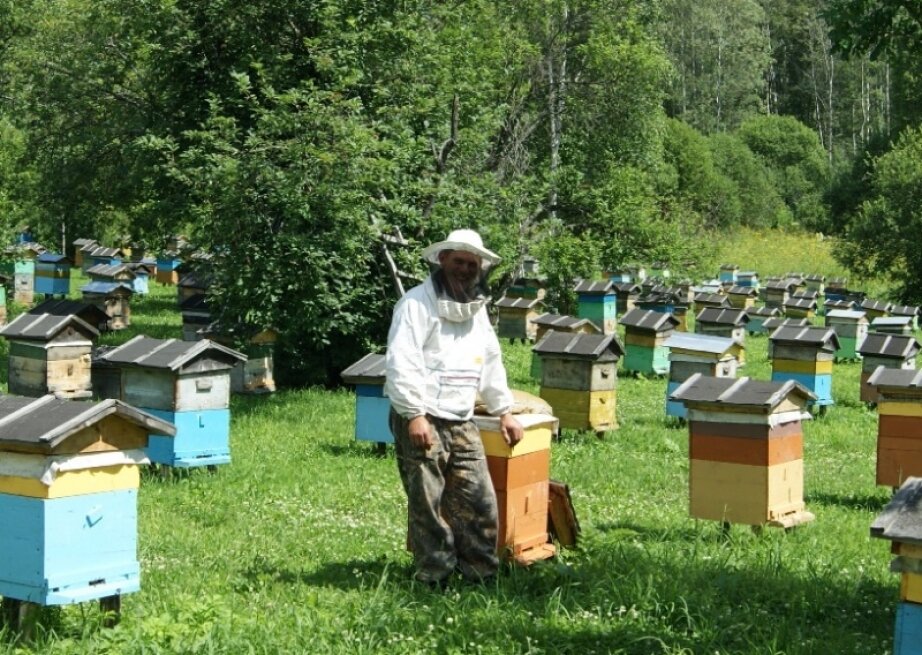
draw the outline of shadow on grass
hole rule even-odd
[[[815,503],[838,506],[844,508],[875,512],[881,511],[891,498],[891,493],[882,487],[877,493],[847,493],[811,492],[805,494],[805,501],[808,507]]]
[[[372,459],[393,458],[394,452],[393,446],[385,444],[385,448],[382,450],[377,443],[362,441],[353,441],[346,444],[338,444],[324,443],[319,447],[323,451],[337,457],[346,456],[358,457],[364,459]]]
[[[288,563],[272,562],[262,557],[258,557],[238,573],[238,578],[233,584],[236,592],[245,592],[255,586],[272,585],[290,585],[294,584],[321,587],[333,587],[344,590],[356,590],[375,586],[388,571],[390,579],[398,581],[405,580],[409,586],[412,582],[412,567],[399,565],[382,558],[371,560],[351,560],[343,562],[331,562],[316,570],[310,571],[293,567]]]

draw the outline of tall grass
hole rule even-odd
[[[405,543],[406,508],[392,451],[383,458],[353,439],[354,397],[349,391],[286,390],[264,397],[232,398],[232,463],[211,474],[200,470],[165,478],[146,473],[141,482],[139,551],[143,590],[124,598],[121,624],[112,629],[100,628],[100,615],[92,603],[45,610],[35,643],[18,645],[9,634],[0,635],[0,653],[447,653],[544,654],[571,653],[690,654],[880,654],[890,649],[899,580],[888,572],[888,544],[868,538],[869,525],[889,497],[889,490],[874,486],[876,414],[858,401],[859,363],[842,363],[834,371],[835,407],[805,427],[806,504],[817,520],[790,531],[768,529],[759,534],[737,525],[725,536],[717,524],[688,518],[687,431],[664,418],[665,380],[626,377],[618,381],[619,429],[600,439],[588,434],[566,433],[552,446],[552,477],[569,483],[583,532],[579,548],[527,569],[508,568],[496,582],[481,587],[458,582],[442,593],[414,584]],[[137,305],[133,329],[179,337],[177,313],[170,309],[171,290],[154,286],[155,296]],[[520,388],[537,389],[528,377],[529,349],[521,344],[503,344],[511,380]],[[769,378],[764,336],[749,338],[746,375]]]

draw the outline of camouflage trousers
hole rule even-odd
[[[414,556],[417,580],[434,583],[444,579],[457,568],[464,577],[475,580],[494,575],[499,565],[496,553],[498,515],[496,498],[478,428],[472,421],[451,421],[428,416],[432,429],[434,443],[428,450],[415,446],[408,437],[408,420],[391,410],[389,423],[395,439],[398,469],[408,500],[408,520],[409,546]]]

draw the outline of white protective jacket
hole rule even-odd
[[[410,290],[395,306],[388,338],[385,392],[395,410],[407,419],[426,414],[449,420],[467,420],[472,416],[478,390],[491,415],[501,415],[509,411],[513,403],[501,357],[500,345],[483,306],[470,320],[454,321],[440,318],[438,297],[431,276],[420,285]]]

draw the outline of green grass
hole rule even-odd
[[[565,433],[552,447],[552,477],[569,483],[583,532],[580,547],[527,569],[511,568],[487,588],[458,584],[440,593],[411,582],[411,560],[405,549],[406,508],[392,450],[383,458],[353,439],[354,397],[349,391],[285,390],[270,396],[232,398],[232,463],[213,474],[198,470],[164,479],[145,471],[139,496],[142,591],[124,597],[121,624],[104,630],[94,603],[45,610],[39,635],[31,646],[16,645],[7,634],[0,637],[0,653],[457,653],[806,654],[879,654],[890,650],[899,577],[888,572],[888,543],[869,539],[869,525],[889,498],[889,489],[874,487],[876,414],[858,401],[859,364],[845,363],[834,369],[835,405],[824,418],[805,424],[805,502],[817,521],[790,531],[767,529],[760,534],[736,525],[725,538],[717,524],[688,518],[687,429],[668,423],[664,415],[665,380],[625,377],[618,382],[619,429],[602,440],[586,434]],[[105,339],[120,342],[141,329],[156,336],[180,336],[170,290],[153,285],[155,296],[135,306],[133,329]],[[528,375],[528,346],[503,344],[513,386],[536,391]],[[769,378],[764,337],[750,337],[745,375]]]

